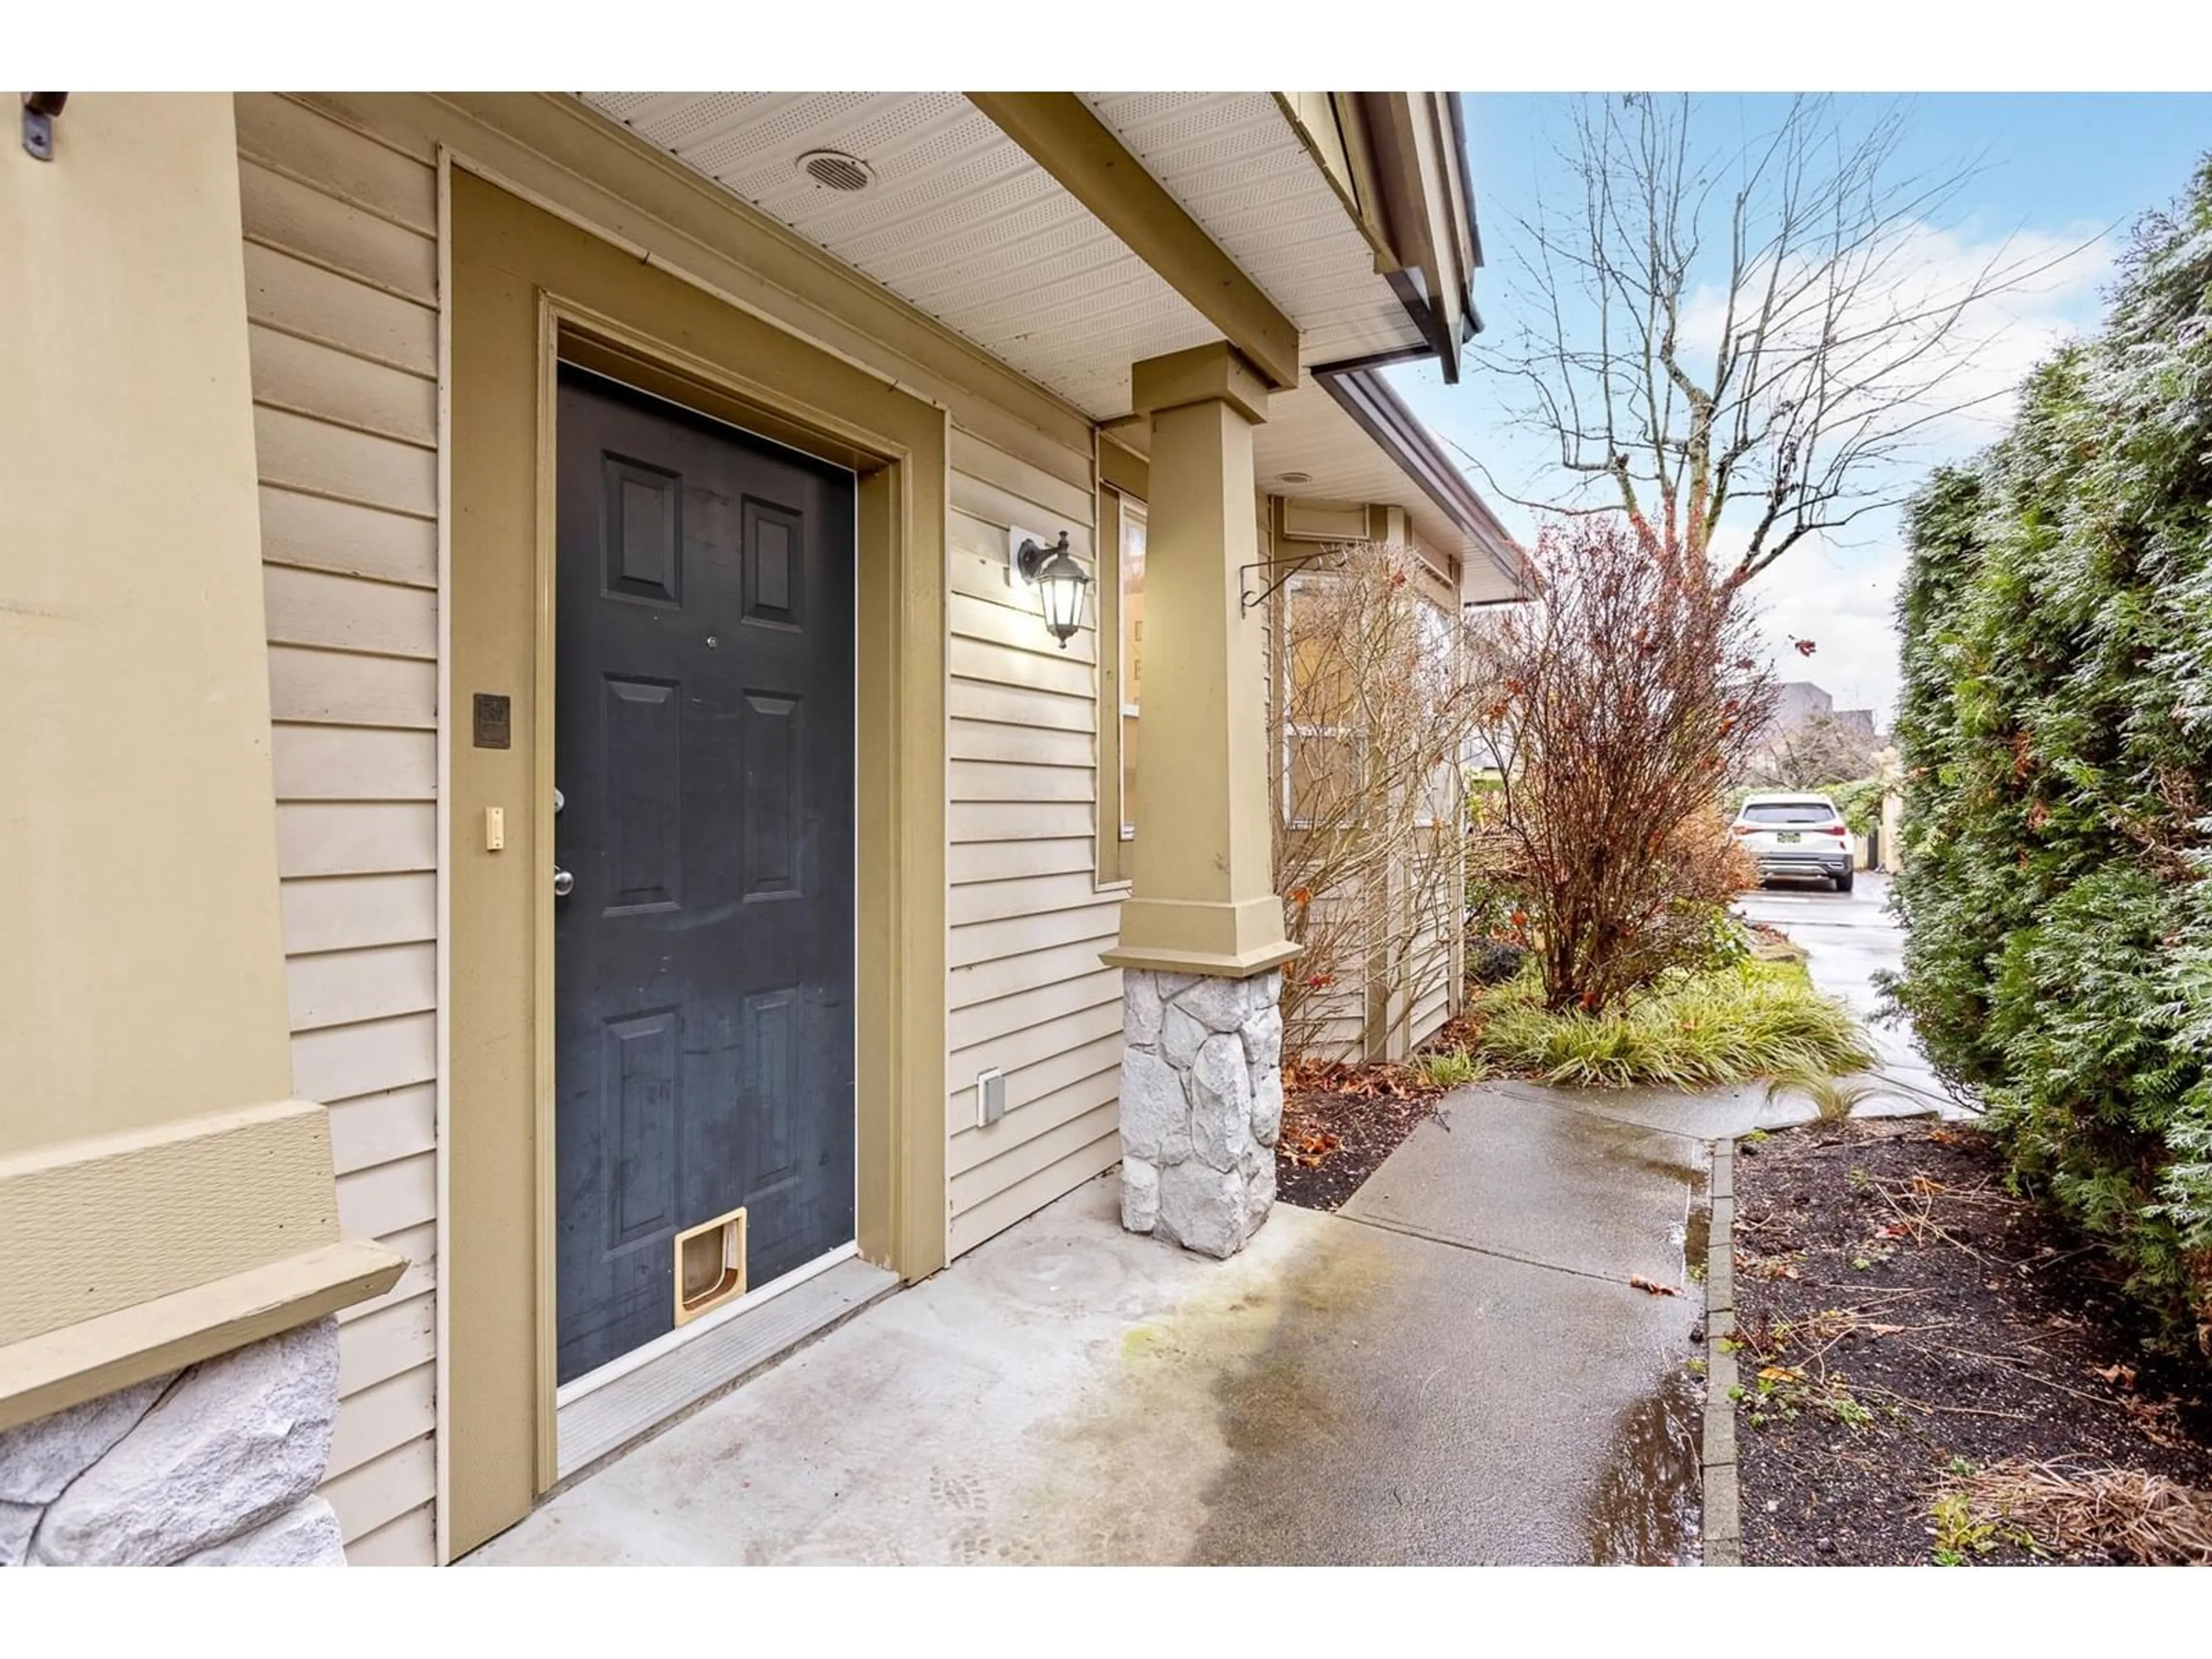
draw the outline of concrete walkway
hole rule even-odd
[[[1302,1563],[1669,1561],[1695,1554],[1694,1397],[1684,1369],[1700,1303],[1631,1288],[1631,1273],[1677,1286],[1707,1167],[1702,1139],[1501,1089],[1462,1090],[1380,1170],[1345,1216],[1278,1206],[1251,1247],[1221,1264],[1121,1231],[1113,1176],[1094,1182],[586,1478],[471,1559],[487,1563]]]
[[[1697,1386],[1685,1369],[1704,1304],[1683,1263],[1701,1255],[1711,1141],[1806,1116],[1802,1103],[1768,1103],[1763,1091],[1572,1092],[1511,1082],[1455,1091],[1336,1216],[1279,1206],[1245,1252],[1221,1264],[1120,1230],[1115,1176],[1090,1183],[915,1288],[896,1295],[580,1482],[471,1559],[485,1563],[1660,1563],[1697,1559]]]

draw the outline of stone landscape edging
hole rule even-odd
[[[1733,1277],[1734,1171],[1735,1147],[1733,1139],[1714,1142],[1710,1189],[1711,1215],[1705,1278],[1706,1382],[1701,1465],[1703,1561],[1708,1566],[1741,1565],[1741,1525],[1737,1461],[1735,1389],[1740,1379],[1735,1353],[1727,1345],[1735,1331]]]

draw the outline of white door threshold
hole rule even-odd
[[[563,1481],[667,1419],[761,1369],[899,1287],[897,1274],[848,1255],[816,1271],[802,1269],[782,1284],[764,1287],[760,1300],[697,1332],[671,1333],[681,1339],[639,1364],[621,1360],[562,1389],[556,1411],[557,1477]]]

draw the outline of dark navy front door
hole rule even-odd
[[[556,864],[574,880],[556,904],[558,1377],[565,1383],[673,1328],[675,1235],[742,1206],[747,1209],[748,1283],[759,1286],[854,1237],[854,486],[851,474],[580,372],[563,369],[558,402]]]

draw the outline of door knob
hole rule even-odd
[[[553,811],[557,815],[563,810],[565,800],[562,792],[557,787],[553,789]]]
[[[556,866],[553,873],[553,889],[556,896],[566,896],[571,892],[574,884],[574,878],[572,872]]]

